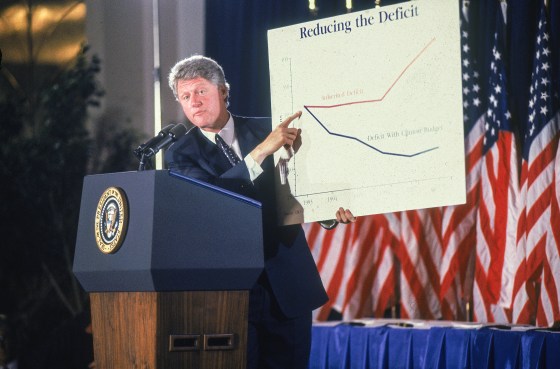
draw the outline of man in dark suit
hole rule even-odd
[[[282,147],[290,147],[296,142],[300,133],[298,129],[290,127],[290,123],[301,116],[300,112],[291,116],[271,131],[270,118],[250,118],[234,116],[227,110],[229,86],[225,79],[222,68],[212,59],[201,56],[193,56],[179,62],[173,67],[169,76],[169,83],[187,118],[195,127],[171,146],[166,152],[165,159],[169,169],[202,180],[255,199],[262,203],[265,268],[257,283],[250,293],[248,347],[248,368],[307,368],[310,347],[312,310],[324,304],[328,299],[307,243],[301,225],[278,226],[274,182],[274,167],[272,155]],[[347,223],[355,219],[350,211],[340,208],[336,213],[337,222]]]

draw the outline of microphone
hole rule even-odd
[[[156,145],[161,141],[167,137],[169,132],[176,124],[170,124],[165,127],[154,137],[149,140],[145,143],[139,146],[134,151],[135,156],[139,159],[148,152],[153,149],[151,148]]]
[[[182,124],[170,124],[162,129],[159,134],[144,144],[139,146],[133,153],[140,159],[139,171],[144,171],[146,164],[151,162],[146,160],[155,155],[162,149],[178,139],[187,132],[187,128]]]
[[[153,156],[162,149],[174,142],[181,137],[186,134],[187,128],[182,124],[180,123],[175,125],[168,131],[167,135],[163,139],[156,143],[154,147],[149,149],[149,151],[144,155],[148,158]]]

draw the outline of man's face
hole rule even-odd
[[[227,90],[223,87],[218,87],[207,80],[199,77],[198,78],[187,80],[179,80],[177,83],[177,90],[178,98],[184,113],[191,123],[204,130],[218,133],[226,123],[229,116],[226,106],[225,99],[227,95]]]

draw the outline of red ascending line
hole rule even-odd
[[[305,105],[306,108],[332,108],[350,105],[357,104],[378,102],[382,101],[396,84],[400,79],[403,75],[429,47],[435,42],[435,38],[433,38],[413,59],[402,71],[395,80],[390,86],[381,98],[369,100],[358,101],[339,104],[333,105]]]

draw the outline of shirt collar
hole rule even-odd
[[[232,146],[235,136],[235,127],[232,115],[230,113],[228,120],[222,130],[218,133],[223,139],[228,146]],[[215,143],[215,133],[205,131],[200,128],[201,133],[206,137],[212,142]]]

